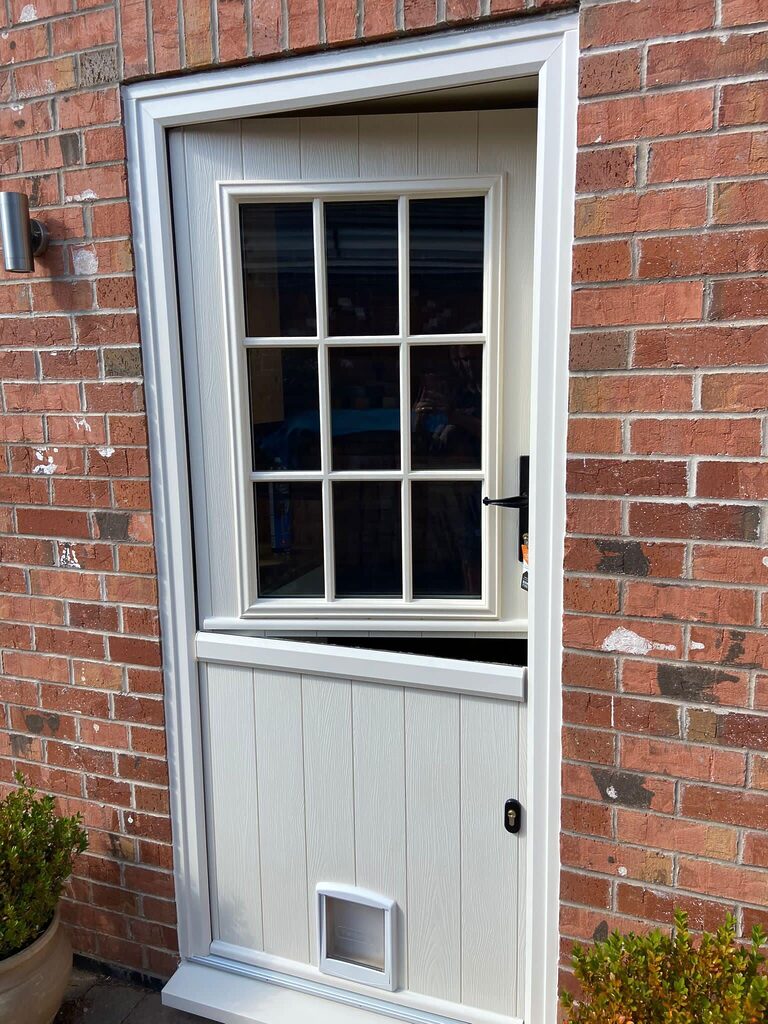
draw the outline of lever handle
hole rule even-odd
[[[488,497],[483,497],[483,504],[487,506],[491,505],[506,508],[527,508],[529,504],[529,498],[528,494],[523,494],[518,496],[496,499],[491,499]]]

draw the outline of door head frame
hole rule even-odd
[[[211,939],[197,669],[194,657],[195,597],[184,397],[166,130],[170,128],[275,113],[298,113],[308,108],[495,81],[536,74],[539,81],[533,304],[533,403],[530,494],[536,533],[532,534],[529,651],[528,742],[531,757],[525,797],[528,871],[525,883],[526,963],[537,967],[525,973],[525,1020],[536,1024],[557,1019],[561,727],[560,686],[568,360],[576,139],[578,15],[568,13],[270,62],[124,86],[129,179],[152,470],[152,489],[165,679],[165,700],[180,950],[184,958],[207,956]]]

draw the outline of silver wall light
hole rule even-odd
[[[25,274],[34,270],[34,257],[41,255],[47,250],[49,236],[46,227],[38,220],[30,219],[28,197],[25,193],[0,191],[0,232],[2,241],[5,271]]]

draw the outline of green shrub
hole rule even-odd
[[[573,955],[574,971],[584,993],[578,1001],[566,992],[561,997],[569,1024],[766,1024],[768,1020],[768,979],[761,971],[766,959],[759,953],[767,938],[758,926],[753,929],[751,945],[740,945],[736,940],[735,920],[731,917],[714,933],[705,933],[696,944],[687,928],[687,915],[679,911],[675,915],[676,927],[671,935],[658,930],[642,935],[616,933],[589,949],[577,947]]]
[[[51,923],[65,883],[71,873],[74,857],[87,848],[87,836],[81,825],[81,816],[63,817],[56,814],[53,797],[47,796],[38,797],[34,789],[24,784],[24,777],[17,773],[16,778],[19,787],[0,802],[0,960],[19,952],[34,942]]]

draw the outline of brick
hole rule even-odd
[[[768,636],[764,632],[754,632],[736,628],[726,629],[702,626],[694,626],[691,630],[691,648],[689,654],[690,660],[740,667],[764,668],[768,663]]]
[[[577,866],[580,870],[595,871],[611,876],[632,878],[656,884],[670,884],[672,876],[672,858],[664,853],[621,846],[614,843],[574,836],[564,835],[561,841],[561,853],[563,864]],[[621,867],[625,868],[626,874],[618,872]]]
[[[632,366],[643,367],[708,367],[750,365],[768,362],[768,327],[758,326],[752,328],[724,327],[707,327],[643,330],[636,332]],[[706,395],[714,388],[712,376],[708,375],[703,378],[702,387]],[[714,407],[706,405],[702,407],[714,411]],[[730,404],[726,408],[734,412]]]
[[[126,194],[126,172],[124,166],[120,164],[97,167],[89,167],[88,169],[67,171],[63,175],[65,201],[72,202],[124,198]]]
[[[122,663],[154,666],[161,665],[159,646],[156,642],[125,637],[113,636],[109,638],[109,650],[111,659]]]
[[[639,700],[629,697],[621,697],[614,702],[614,726],[620,733],[635,733],[645,736],[653,736],[677,739],[681,736],[679,709],[677,705],[660,701]]]
[[[582,13],[580,38],[583,49],[626,42],[647,40],[650,32],[653,36],[676,35],[704,29],[713,26],[715,12],[713,0],[629,0],[616,3],[586,7]]]
[[[656,142],[651,145],[648,178],[649,182],[673,182],[768,173],[768,140],[763,133],[737,132],[739,133],[708,136],[697,138]]]
[[[396,26],[396,5],[394,0],[378,0],[377,4],[365,4],[363,15],[363,33],[365,38],[369,39],[379,36],[384,36],[394,33]]]
[[[565,580],[564,589],[564,602],[567,609],[575,611],[592,612],[607,614],[618,612],[620,604],[617,582],[607,579],[575,579],[571,578]]]
[[[731,126],[749,126],[768,120],[768,83],[763,81],[726,85],[722,88],[719,118],[721,124]]]
[[[652,764],[655,772],[675,777],[718,783],[724,785],[743,785],[746,777],[746,754],[734,751],[724,751],[709,747],[686,743],[669,742],[662,739],[622,736],[620,765],[628,770],[643,771]]]
[[[585,333],[579,333],[571,335],[570,352],[570,367],[571,371],[626,368],[629,356],[629,333],[622,331],[597,331]]]
[[[721,23],[725,25],[750,25],[765,21],[765,13],[762,0],[722,0]]]
[[[68,664],[65,658],[59,657],[50,657],[39,654],[23,652],[5,652],[3,656],[4,671],[9,675],[36,680],[42,680],[50,682],[66,682],[69,674]]]
[[[89,527],[86,512],[73,512],[50,509],[30,509],[19,509],[17,513],[18,529],[21,534],[42,535],[49,535],[58,537],[85,538],[89,536]]]
[[[685,419],[645,419],[632,421],[630,451],[639,454],[690,455],[724,455],[759,456],[761,451],[761,421],[757,419]]]
[[[745,705],[748,699],[749,681],[746,673],[690,663],[674,664],[657,663],[627,659],[623,662],[621,673],[622,691],[652,696],[661,695],[680,703]],[[651,708],[655,708],[657,701],[649,702]]]
[[[588,454],[593,453],[620,453],[622,449],[622,436],[621,421],[617,419],[596,418],[582,419],[570,418],[568,432],[568,451],[575,454],[580,453]]]
[[[75,63],[72,57],[68,56],[21,66],[14,69],[14,73],[17,95],[22,99],[32,98],[64,92],[75,87],[76,83]]]
[[[90,11],[55,21],[51,25],[54,54],[66,54],[116,42],[116,26],[114,10],[108,8]]]
[[[689,375],[647,376],[636,374],[611,374],[572,378],[570,384],[570,411],[577,413],[680,412],[690,411],[692,407],[693,381]]]
[[[631,284],[594,289],[580,289],[573,293],[573,323],[575,327],[616,326],[692,321],[700,318],[703,304],[703,287],[699,281],[656,284]]]
[[[139,340],[137,319],[135,314],[127,313],[120,313],[110,314],[100,313],[92,316],[80,316],[76,318],[78,338],[81,344],[88,345],[100,345],[106,343],[110,345],[123,344],[137,344]]]
[[[146,0],[119,0],[123,65],[123,76],[130,77],[145,74],[149,69],[149,42],[147,36],[147,7]],[[205,21],[205,12],[201,5],[196,12],[191,11],[189,18],[189,38],[187,58],[190,64],[194,63],[197,56],[196,48],[199,37],[196,19]],[[184,4],[185,24],[187,21],[187,8],[192,5]],[[210,14],[208,10],[207,24],[210,31]],[[210,45],[207,60],[211,60]]]
[[[722,860],[733,860],[736,856],[738,841],[737,833],[733,829],[672,819],[667,817],[620,808],[617,813],[617,838],[632,845],[647,846],[676,853],[683,853]]]
[[[716,224],[748,224],[768,221],[768,180],[715,183],[713,217]]]
[[[688,92],[630,97],[598,101],[582,104],[579,111],[579,125],[578,140],[580,145],[605,144],[710,130],[714,122],[714,89],[706,88]],[[590,7],[589,11],[609,12],[612,19],[617,19],[613,9],[604,7]],[[636,3],[626,5],[636,7]]]
[[[732,462],[701,462],[697,468],[696,493],[702,497],[733,498],[751,500],[768,500],[768,463]]]
[[[683,570],[684,548],[681,544],[647,543],[631,540],[599,537],[581,538],[568,537],[566,541],[564,566],[568,571],[592,572],[635,577],[655,576],[676,578],[681,576]]]
[[[569,532],[576,533],[616,535],[621,531],[621,504],[615,500],[603,500],[576,498],[568,497],[566,511],[567,528]]]
[[[640,277],[685,277],[702,274],[740,274],[768,270],[768,229],[739,232],[722,232],[692,236],[657,237],[640,241]]]
[[[768,905],[768,888],[765,883],[765,872],[739,867],[734,867],[681,857],[678,875],[678,884],[681,888],[721,897],[734,899],[763,906]]]
[[[356,0],[330,0],[326,3],[324,12],[325,20],[325,35],[329,43],[335,43],[352,40],[356,37],[357,21],[357,5]]]
[[[573,279],[579,282],[593,282],[626,280],[631,274],[631,256],[629,243],[624,241],[583,243],[574,248]]]
[[[693,503],[674,503],[666,504],[644,503],[632,503],[629,513],[630,535],[657,538],[675,538],[709,540],[738,540],[751,541],[757,538],[759,519],[758,507],[743,506],[739,507],[719,504]]]
[[[57,101],[60,127],[64,130],[120,122],[120,103],[117,88],[111,87],[89,91],[84,91],[59,97]]]
[[[597,192],[630,186],[635,183],[635,166],[636,154],[634,146],[617,146],[612,148],[603,147],[596,149],[579,152],[577,156],[576,185],[577,192]]]
[[[629,615],[654,618],[674,618],[682,620],[748,625],[754,621],[755,609],[754,594],[748,590],[713,587],[688,587],[675,585],[640,582],[627,582],[624,591],[624,612]]]
[[[650,921],[668,925],[673,925],[675,910],[680,909],[687,913],[690,927],[699,930],[707,929],[714,932],[722,923],[723,918],[729,907],[722,903],[689,896],[676,890],[672,892],[659,892],[635,885],[622,884],[617,885],[616,906],[621,913],[644,918]]]
[[[616,652],[634,654],[642,653],[650,657],[674,657],[674,652],[682,650],[682,630],[680,626],[672,623],[639,622],[613,617],[602,617],[567,614],[564,618],[563,640],[564,646],[585,650]]]
[[[681,229],[702,226],[706,223],[706,190],[702,187],[681,187],[647,192],[627,191],[622,193],[577,199],[575,230],[579,237]]]
[[[19,27],[2,33],[0,37],[0,64],[9,65],[30,61],[49,56],[47,31],[45,26],[36,24],[26,27]]]
[[[768,282],[761,278],[743,278],[730,280],[720,280],[713,282],[711,318],[718,320],[732,319],[745,319],[768,316]]]
[[[584,458],[569,458],[567,468],[567,486],[569,493],[578,494],[641,495],[666,496],[685,495],[687,488],[687,468],[684,463],[666,462],[656,462],[649,460],[635,460]]]
[[[707,37],[656,44],[649,47],[647,61],[647,81],[649,86],[670,85],[738,76],[764,72],[768,55],[768,31],[745,34],[725,33]]]
[[[640,70],[641,60],[641,51],[637,49],[622,48],[608,53],[582,55],[579,64],[579,92],[581,97],[616,94],[632,92],[640,88],[641,80]]]
[[[768,586],[768,548],[742,547],[726,545],[696,545],[693,550],[692,576],[697,579],[716,581],[731,583],[737,580],[741,583]]]

